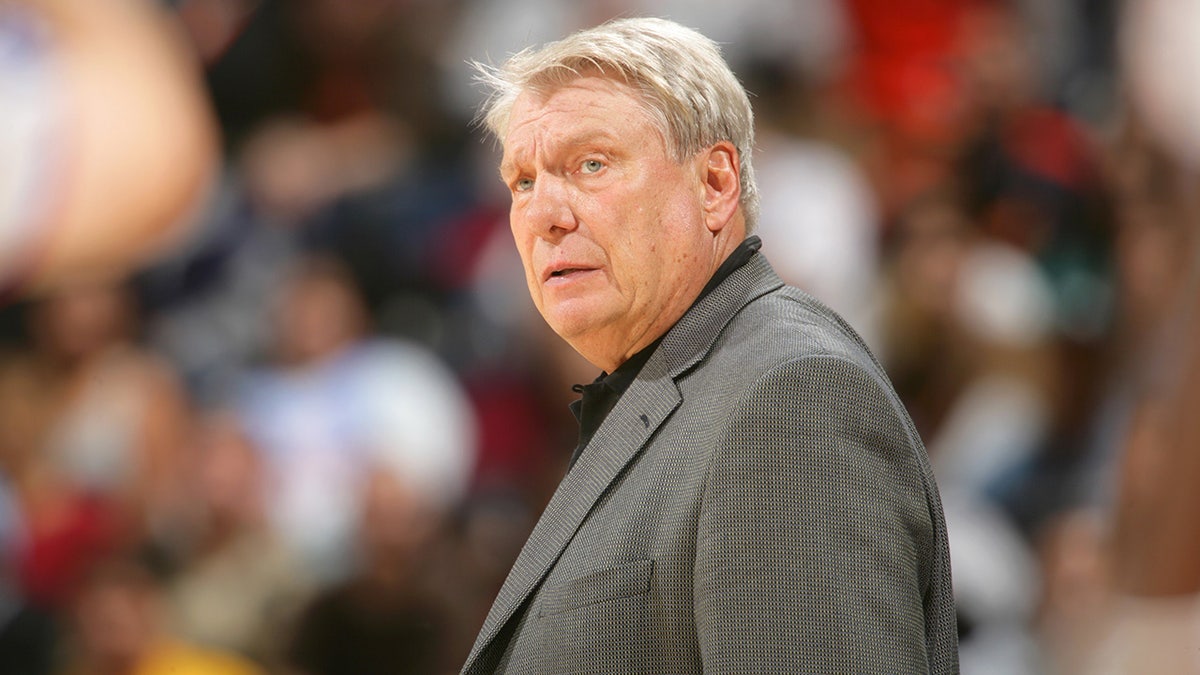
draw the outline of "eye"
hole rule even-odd
[[[594,159],[583,160],[580,168],[581,168],[582,173],[591,174],[598,172],[605,166],[601,161]]]
[[[520,178],[514,182],[513,187],[514,191],[519,192],[527,192],[533,188],[534,182],[532,178]]]

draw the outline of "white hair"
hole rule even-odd
[[[667,20],[655,18],[617,19],[538,48],[528,48],[512,56],[500,67],[474,62],[479,81],[492,91],[479,116],[485,126],[503,144],[511,111],[518,96],[527,90],[548,94],[578,78],[593,74],[618,79],[638,92],[650,117],[658,125],[675,160],[680,163],[720,141],[730,141],[738,150],[740,175],[741,203],[748,229],[752,229],[757,220],[759,198],[751,161],[754,138],[753,113],[745,90],[722,57],[716,43],[696,31]]]

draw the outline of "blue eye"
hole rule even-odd
[[[598,160],[592,159],[583,161],[581,167],[581,171],[586,174],[595,173],[603,168],[604,164]]]
[[[520,178],[514,184],[514,190],[518,192],[525,192],[532,189],[534,182],[532,178]]]

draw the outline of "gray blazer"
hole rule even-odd
[[[940,500],[923,445],[884,373],[858,337],[840,318],[797,289],[786,286],[759,253],[703,298],[671,329],[560,484],[499,593],[465,665],[463,673],[957,673],[957,635],[945,528]]]

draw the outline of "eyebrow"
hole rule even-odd
[[[554,143],[558,147],[570,147],[603,141],[612,142],[619,140],[617,136],[605,130],[599,129],[585,129]],[[503,181],[506,173],[516,171],[516,166],[519,162],[505,157],[499,165],[499,172]]]
[[[507,160],[502,160],[498,168],[499,176],[502,182],[507,182],[507,175],[515,171],[515,162]]]

